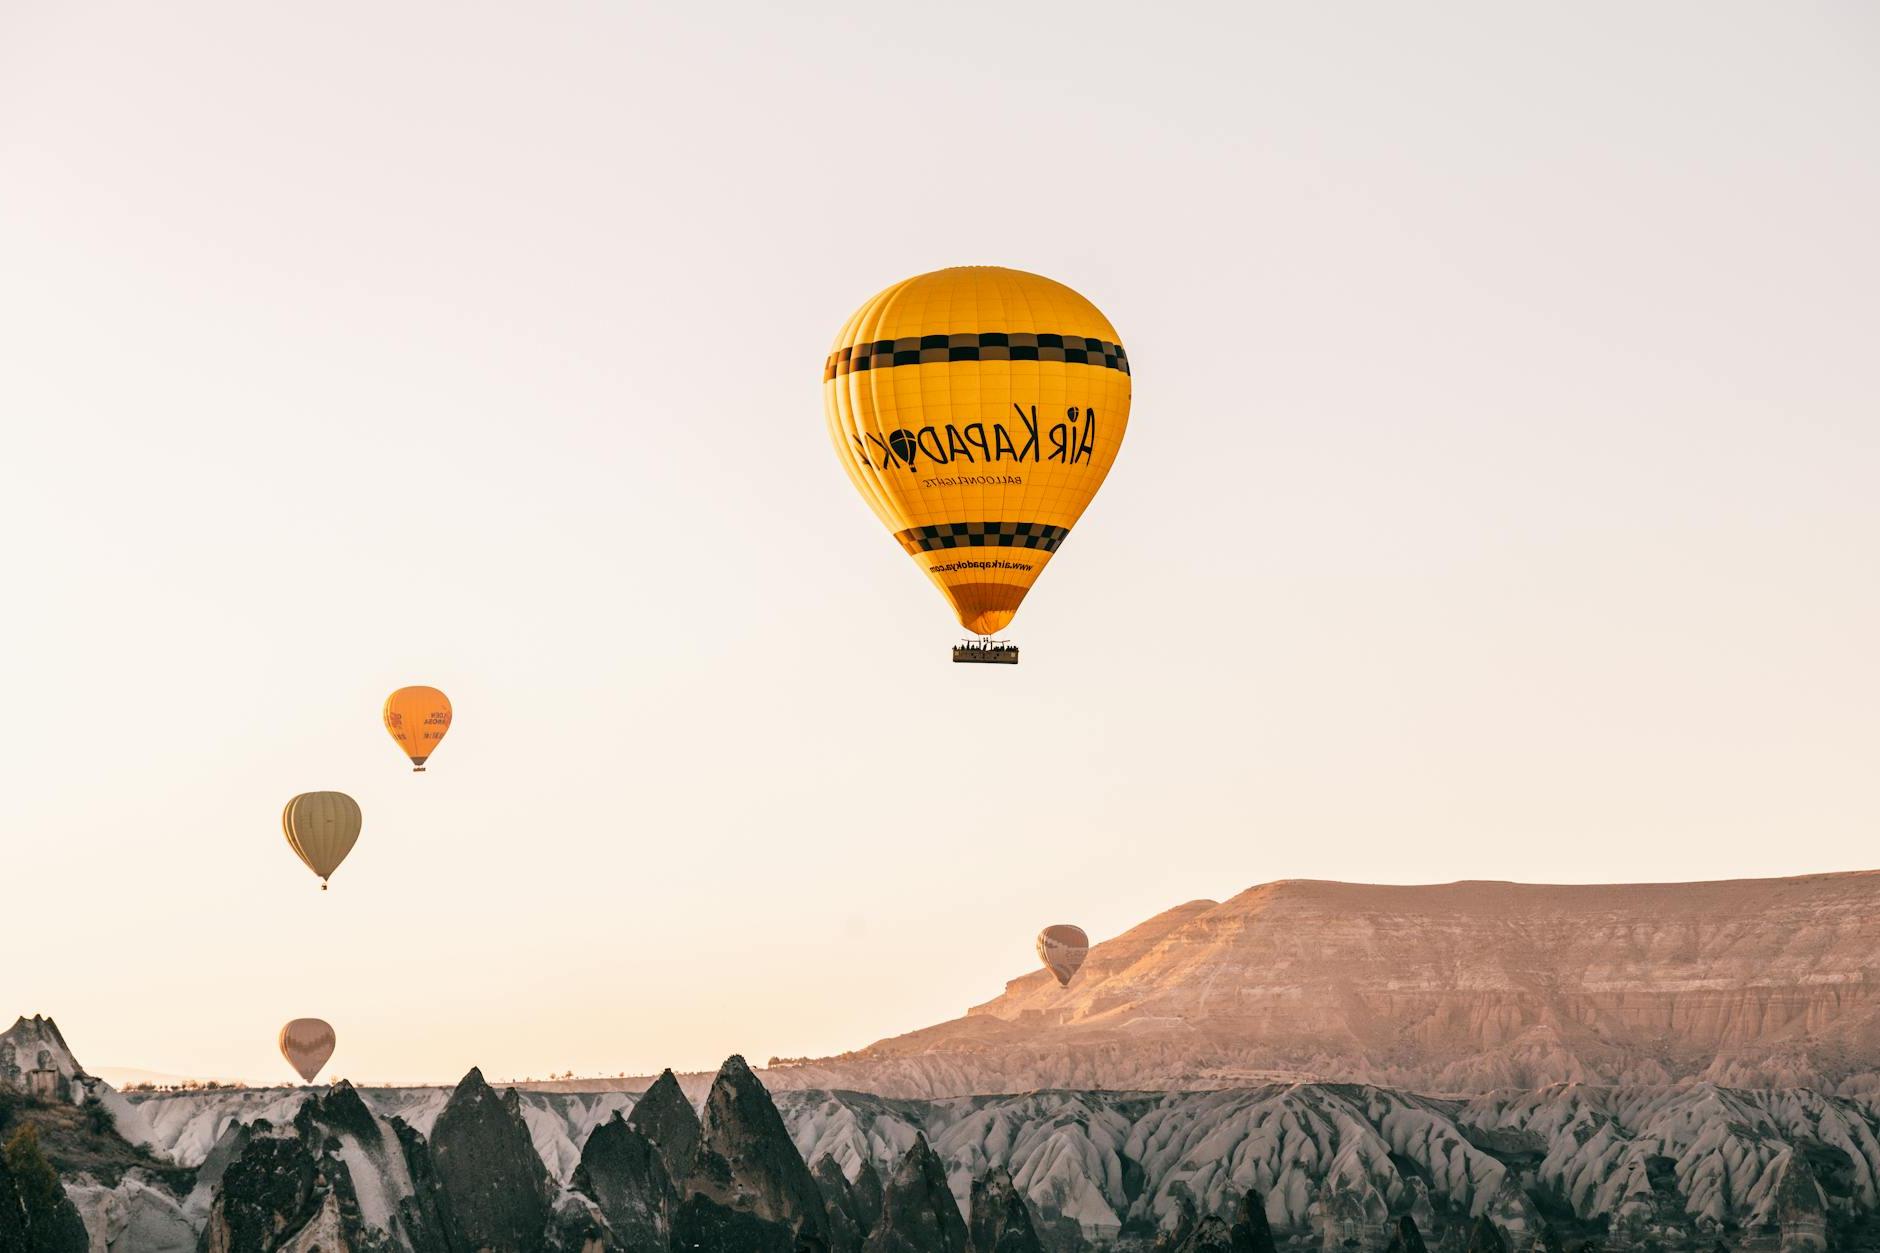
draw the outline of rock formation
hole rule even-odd
[[[862,1226],[857,1210],[854,1190],[836,1160],[825,1153],[812,1165],[812,1173],[823,1196],[826,1210],[833,1220],[837,1214],[842,1215],[848,1225],[864,1238],[869,1228]]]
[[[546,1171],[534,1148],[514,1088],[498,1096],[475,1067],[466,1074],[439,1115],[430,1138],[432,1163],[459,1230],[471,1247],[491,1253],[532,1253],[539,1248],[548,1222],[552,1191]]]
[[[921,1135],[898,1163],[884,1191],[882,1216],[864,1246],[866,1253],[969,1253],[968,1232],[948,1183],[945,1166]]]
[[[972,1253],[1044,1253],[1024,1197],[1016,1189],[1009,1173],[1003,1167],[994,1167],[976,1178],[971,1185],[968,1228]]]
[[[1231,1253],[1232,1236],[1228,1225],[1224,1219],[1211,1215],[1198,1221],[1193,1233],[1180,1247],[1178,1253]]]
[[[592,1131],[572,1180],[572,1189],[593,1201],[613,1236],[613,1247],[633,1253],[665,1249],[669,1236],[672,1210],[677,1200],[658,1147],[617,1114]]]
[[[1777,1191],[1775,1213],[1779,1232],[1781,1253],[1819,1253],[1827,1248],[1827,1202],[1822,1189],[1806,1159],[1792,1153]]]
[[[883,1203],[883,1185],[879,1174],[873,1162],[864,1158],[850,1186],[857,1226],[864,1236],[871,1233],[880,1220]]]
[[[1394,1231],[1386,1248],[1386,1253],[1427,1253],[1418,1223],[1411,1215],[1406,1214],[1399,1217]]]
[[[261,1122],[253,1126],[239,1156],[224,1170],[203,1238],[204,1253],[273,1253],[289,1237],[310,1224],[324,1203],[328,1190],[315,1158],[298,1135]]]
[[[1233,1226],[1231,1232],[1233,1253],[1276,1253],[1276,1246],[1268,1222],[1264,1200],[1257,1191],[1249,1190],[1241,1198],[1236,1208]],[[1407,1215],[1400,1221],[1411,1237],[1416,1237],[1416,1224]],[[1425,1253],[1419,1237],[1414,1247],[1406,1246],[1398,1253]]]
[[[424,1137],[395,1115],[387,1121],[403,1161],[411,1193],[397,1199],[398,1223],[415,1253],[457,1253],[468,1246],[457,1224],[442,1182],[437,1173],[430,1145]]]
[[[1484,1215],[1477,1218],[1470,1231],[1465,1253],[1509,1253],[1507,1242],[1493,1223]]]
[[[742,1058],[734,1055],[723,1064],[708,1096],[690,1171],[683,1184],[682,1223],[675,1219],[674,1242],[682,1235],[693,1239],[693,1223],[716,1230],[727,1222],[710,1213],[709,1206],[744,1215],[785,1229],[795,1243],[819,1250],[831,1249],[831,1234],[822,1194],[769,1095]]]
[[[1411,1216],[1427,1246],[1459,1253],[1476,1216],[1487,1216],[1514,1249],[1556,1242],[1571,1250],[1593,1239],[1696,1248],[1740,1232],[1777,1232],[1786,1220],[1796,1247],[1815,1238],[1854,1247],[1880,1225],[1880,1106],[1866,1094],[1835,1096],[1807,1090],[1740,1091],[1710,1085],[1562,1086],[1460,1099],[1429,1098],[1368,1085],[1280,1084],[1188,1093],[1047,1092],[931,1101],[891,1100],[857,1093],[785,1091],[768,1108],[777,1119],[720,1119],[718,1138],[742,1144],[738,1186],[726,1161],[719,1187],[693,1207],[693,1230],[746,1233],[769,1221],[792,1246],[807,1200],[786,1223],[780,1199],[806,1150],[815,1149],[820,1177],[811,1176],[834,1250],[842,1237],[830,1215],[842,1211],[858,1237],[871,1235],[879,1220],[877,1167],[896,1168],[919,1137],[942,1162],[956,1202],[967,1203],[973,1181],[1003,1170],[1028,1204],[1039,1241],[1054,1253],[1084,1241],[1146,1240],[1212,1214],[1238,1226],[1249,1189],[1273,1240],[1319,1248],[1332,1220],[1354,1224],[1341,1235],[1380,1250],[1403,1235],[1402,1217]],[[340,1108],[299,1116],[305,1090],[290,1094],[166,1094],[142,1099],[152,1124],[200,1142],[190,1127],[284,1110],[288,1126],[309,1125],[313,1158],[345,1157],[362,1210],[377,1187],[397,1200],[394,1225],[416,1250],[451,1249],[448,1202],[419,1128],[440,1122],[446,1092],[380,1089],[355,1095],[377,1119],[386,1145],[372,1149],[349,1093]],[[529,1121],[538,1156],[550,1161],[612,1120],[595,1097],[533,1093]],[[216,1157],[239,1156],[238,1126],[202,1162],[201,1186],[186,1208],[198,1226],[206,1219]],[[404,1152],[403,1184],[395,1163],[367,1170],[367,1161],[394,1141]],[[848,1212],[828,1175],[836,1162],[848,1162]],[[581,1160],[578,1151],[556,1183],[568,1185]],[[744,1217],[710,1216],[712,1204]]]
[[[669,1178],[676,1182],[688,1175],[700,1134],[700,1120],[671,1070],[667,1068],[639,1098],[627,1119],[632,1128],[658,1147]]]
[[[87,1074],[76,1060],[53,1019],[36,1015],[31,1018],[20,1016],[13,1026],[0,1034],[0,1087],[40,1100],[76,1103],[84,1100],[99,1087],[99,1081]]]

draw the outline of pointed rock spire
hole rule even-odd
[[[944,1166],[923,1135],[919,1135],[897,1166],[884,1191],[882,1217],[864,1245],[866,1253],[968,1253],[968,1233],[948,1184]]]
[[[587,1140],[572,1178],[572,1189],[594,1201],[619,1245],[629,1250],[665,1248],[669,1236],[671,1212],[676,1203],[673,1189],[657,1147],[616,1112],[612,1119],[595,1128]]]
[[[1386,1249],[1386,1253],[1427,1253],[1418,1225],[1410,1214],[1404,1214],[1399,1218]]]
[[[718,1206],[786,1227],[802,1245],[828,1249],[832,1241],[822,1194],[768,1094],[741,1056],[733,1055],[721,1067],[708,1096],[690,1172],[681,1189],[689,1201],[695,1194]]]
[[[1276,1253],[1276,1246],[1267,1218],[1264,1199],[1257,1190],[1250,1189],[1241,1199],[1236,1208],[1235,1218],[1231,1231],[1233,1253]],[[1415,1249],[1406,1253],[1424,1253],[1419,1236]],[[1404,1221],[1415,1234],[1415,1224],[1406,1217]]]
[[[634,1104],[627,1120],[632,1128],[658,1147],[669,1178],[676,1186],[689,1174],[692,1160],[700,1135],[700,1119],[685,1096],[672,1071],[668,1067]]]
[[[855,1192],[842,1169],[833,1156],[826,1153],[815,1162],[812,1172],[824,1197],[834,1245],[858,1250],[869,1231],[862,1224],[857,1210]]]
[[[1492,1221],[1485,1214],[1478,1217],[1470,1231],[1466,1253],[1509,1253],[1507,1243]]]
[[[459,1229],[471,1247],[491,1253],[536,1253],[541,1247],[550,1214],[551,1184],[521,1115],[519,1098],[512,1087],[502,1097],[490,1088],[477,1068],[469,1070],[436,1120],[431,1139],[433,1165]]]
[[[1036,1232],[1027,1201],[1017,1190],[1008,1171],[1003,1167],[993,1167],[973,1181],[971,1188],[969,1232],[973,1253],[1043,1253],[1043,1246]]]
[[[872,1162],[864,1160],[850,1186],[858,1226],[864,1235],[869,1234],[881,1219],[883,1201],[883,1185],[879,1174]]]
[[[1200,1219],[1193,1234],[1181,1248],[1180,1253],[1232,1253],[1232,1234],[1226,1221],[1214,1214]]]

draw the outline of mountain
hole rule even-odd
[[[850,1088],[889,1095],[931,1097],[1050,1088],[1193,1089],[1283,1080],[1347,1081],[1459,1094],[1564,1082],[1645,1084],[1698,1078],[1735,1086],[1778,1087],[1880,1082],[1880,871],[1777,879],[1668,884],[1562,886],[1480,881],[1413,887],[1288,880],[1258,886],[1222,903],[1193,900],[1095,946],[1067,988],[1042,969],[1011,980],[1002,995],[948,1022],[833,1058],[773,1069],[763,1076],[770,1086]]]

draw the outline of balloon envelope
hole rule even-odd
[[[283,810],[283,830],[289,844],[297,856],[325,883],[353,848],[363,827],[360,806],[349,796],[341,792],[322,791],[296,795]]]
[[[837,337],[824,369],[825,412],[837,452],[855,486],[896,539],[948,599],[966,629],[985,636],[1005,628],[1108,474],[1126,430],[1132,391],[1130,366],[1114,328],[1097,308],[1075,291],[1046,277],[995,267],[961,267],[920,275],[886,289],[857,310]]]
[[[449,700],[440,690],[426,686],[408,686],[394,691],[385,701],[381,717],[387,730],[413,764],[414,772],[422,772],[428,759],[450,727],[453,712]]]
[[[1036,945],[1039,958],[1062,986],[1066,985],[1085,961],[1089,946],[1087,935],[1080,927],[1067,924],[1057,924],[1045,928],[1037,937]]]
[[[336,1038],[333,1028],[323,1020],[315,1018],[300,1018],[288,1022],[281,1030],[279,1038],[280,1051],[289,1063],[302,1077],[304,1082],[311,1083],[335,1050]]]

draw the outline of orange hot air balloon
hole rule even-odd
[[[452,718],[452,706],[443,692],[429,686],[411,686],[398,689],[388,696],[383,706],[383,721],[387,730],[412,762],[414,772],[425,772],[426,762],[449,729]]]
[[[1067,924],[1057,924],[1045,928],[1037,937],[1036,946],[1040,959],[1062,986],[1066,986],[1084,962],[1090,946],[1086,933],[1079,927]]]
[[[856,488],[897,540],[952,604],[962,625],[981,637],[1005,628],[1110,471],[1126,431],[1132,392],[1130,366],[1115,329],[1095,306],[1069,287],[1035,274],[993,267],[964,267],[924,274],[889,287],[860,308],[837,337],[823,373],[826,415],[837,452]],[[955,660],[1014,660],[968,653]]]
[[[289,1022],[280,1030],[279,1043],[281,1053],[306,1083],[311,1083],[332,1055],[336,1046],[336,1035],[330,1024],[318,1018],[299,1018]]]

